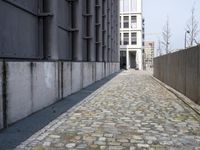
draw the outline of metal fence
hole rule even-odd
[[[172,87],[178,91],[182,93],[195,102],[199,104],[200,104],[200,46],[195,46],[197,47],[192,47],[185,50],[177,51],[179,52],[172,53],[162,56],[155,58],[154,59],[154,76],[163,82]]]
[[[76,61],[118,62],[119,60],[118,24],[119,8],[119,2],[115,0],[0,0],[0,58],[9,58],[42,59]]]

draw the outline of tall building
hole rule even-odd
[[[152,70],[153,69],[153,65],[154,51],[154,42],[152,41],[145,41],[144,48],[144,69],[147,70]]]
[[[113,73],[119,71],[119,17],[119,1],[113,0],[24,0],[0,0],[0,90],[0,128],[5,127],[65,97],[82,89],[95,82]]]
[[[142,0],[120,0],[120,67],[123,68],[129,69],[130,68],[142,69],[143,63],[142,55],[143,47],[143,37],[144,39],[143,30],[143,26],[142,7]]]

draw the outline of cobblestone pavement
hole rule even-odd
[[[115,150],[139,150],[148,149],[152,150],[177,149],[184,149],[189,150],[196,149],[200,149],[200,117],[180,100],[162,86],[149,75],[143,72],[135,71],[124,71],[110,81],[87,98],[81,103],[62,115],[16,148],[18,150],[24,149],[43,150]]]

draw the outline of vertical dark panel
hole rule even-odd
[[[185,88],[186,84],[185,86],[186,72],[186,58],[185,60],[186,51],[184,50],[182,50],[177,53],[178,57],[178,68],[176,69],[178,69],[177,73],[178,71],[177,77],[178,75],[177,82],[177,87],[178,91],[179,91],[184,94],[185,94]]]
[[[102,5],[101,0],[95,0],[95,33],[96,37],[95,35],[96,53],[96,60],[100,62],[102,61],[102,31],[101,33],[102,29],[102,15],[101,17],[102,11]]]
[[[106,62],[107,62],[108,58],[107,53],[108,55],[107,48],[107,0],[102,0],[102,11],[103,9],[102,14],[102,41],[103,55],[103,61]]]
[[[51,17],[46,17],[44,20],[44,42],[45,58],[48,59],[53,59],[57,60],[59,58],[58,49],[58,41],[57,18],[57,0],[44,0],[44,12],[50,12],[54,15]]]
[[[4,1],[0,1],[0,35],[0,57],[15,58],[42,58],[43,56],[42,47],[40,44],[43,44],[38,41],[41,39],[42,34],[40,26],[42,22],[41,23],[41,18],[38,17],[38,13],[37,10],[41,10],[43,9],[38,7],[40,7],[39,3],[42,3],[42,0],[41,1],[37,0],[22,1],[18,0],[12,1],[14,0],[8,0]]]
[[[187,49],[186,54],[186,61],[187,59],[186,66],[186,96],[190,98],[196,102],[198,102],[198,90],[199,86],[198,82],[199,76],[198,77],[199,67],[199,51],[197,47],[195,47]]]
[[[108,58],[108,62],[111,62],[111,0],[107,0],[107,44]]]
[[[76,1],[70,1],[72,6],[71,19],[72,19],[71,21],[72,25],[70,31],[71,29],[72,35],[72,42],[73,56],[73,60],[76,61],[81,61],[83,60],[83,56],[82,45],[83,44],[82,39],[83,41],[82,36],[82,22],[83,18],[82,13],[82,1],[78,0],[80,1],[74,0]]]
[[[59,0],[58,3],[58,10],[57,8],[58,18],[57,16],[58,20],[57,26],[58,34],[58,51],[59,59],[64,60],[70,60],[72,59],[72,55],[71,42],[71,32],[69,31],[71,18],[70,6],[71,4],[65,0]]]

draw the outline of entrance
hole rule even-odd
[[[135,51],[131,52],[130,50],[129,55],[130,65],[130,69],[131,68],[137,69],[136,60],[136,52]]]
[[[126,51],[120,51],[120,69],[126,69]]]

